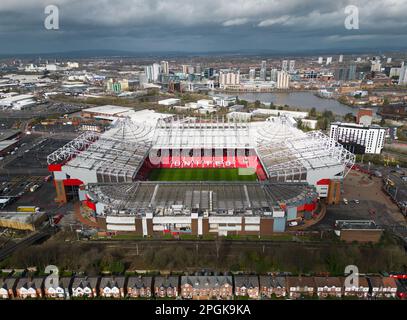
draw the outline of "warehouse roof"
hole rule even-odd
[[[112,105],[106,105],[102,106],[99,106],[85,109],[81,110],[84,112],[101,114],[110,115],[115,115],[132,110],[132,108],[120,106]]]

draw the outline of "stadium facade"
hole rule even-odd
[[[354,163],[354,155],[319,131],[305,133],[295,127],[288,117],[272,117],[263,122],[220,121],[212,119],[206,122],[188,118],[171,118],[159,119],[154,126],[127,118],[118,118],[112,124],[111,128],[103,133],[86,132],[48,156],[49,169],[53,174],[58,202],[65,202],[74,197],[79,197],[83,204],[91,209],[101,229],[117,232],[130,232],[148,236],[164,233],[202,235],[212,234],[223,235],[245,234],[264,235],[285,231],[287,224],[292,221],[310,217],[315,213],[321,198],[336,197],[329,193],[337,192],[333,185],[345,177]],[[154,169],[187,168],[191,170],[209,168],[238,169],[239,175],[256,175],[257,181],[150,181],[149,176]]]

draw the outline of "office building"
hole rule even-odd
[[[332,57],[327,57],[326,64],[327,65],[331,64],[332,62]]]

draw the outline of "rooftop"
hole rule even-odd
[[[117,115],[128,111],[133,110],[132,108],[119,106],[111,105],[103,105],[105,106],[100,106],[84,109],[82,110],[83,112],[94,113],[109,115]]]

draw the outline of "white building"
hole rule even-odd
[[[169,65],[168,61],[161,61],[161,72],[166,75],[170,74],[169,73]]]
[[[406,65],[403,61],[400,71],[399,81],[398,84],[401,85],[407,85],[407,63]]]
[[[323,57],[319,57],[318,60],[318,64],[323,64]]]
[[[168,106],[172,106],[177,104],[180,103],[181,100],[176,98],[171,98],[167,99],[158,101],[158,104],[161,105]]]
[[[371,67],[371,71],[374,72],[380,72],[381,70],[381,66],[382,68],[380,60],[375,60],[370,63],[372,63]]]
[[[326,64],[327,65],[331,64],[332,62],[332,57],[327,57]]]
[[[294,73],[295,71],[295,60],[290,60],[289,65],[289,71],[290,73]]]
[[[289,74],[285,71],[279,71],[277,74],[277,88],[280,89],[288,89],[290,85],[290,78]]]
[[[305,111],[292,111],[286,110],[268,109],[260,108],[252,111],[253,116],[254,115],[260,115],[279,116],[288,116],[297,119],[303,119],[307,117],[308,117],[309,113]]]
[[[236,102],[236,97],[230,96],[215,96],[213,97],[213,101],[217,106],[224,107],[228,107]]]
[[[161,69],[161,68],[160,64],[156,63],[152,64],[154,65],[145,66],[144,69],[147,79],[150,82],[157,82]]]
[[[251,81],[255,80],[256,74],[256,69],[254,68],[250,68],[249,73],[249,78]]]
[[[240,83],[240,71],[233,71],[227,70],[229,71],[220,71],[219,79],[219,83],[221,88],[224,88],[229,85],[239,85]]]
[[[282,71],[288,71],[288,60],[283,60],[282,63]]]
[[[247,121],[250,121],[252,115],[251,113],[243,112],[231,112],[226,115],[227,120],[228,119],[233,120]]]
[[[380,154],[382,149],[383,149],[386,129],[376,125],[366,126],[361,124],[347,123],[336,122],[331,124],[330,131],[330,138],[340,143],[348,150],[353,153],[360,154]]]

